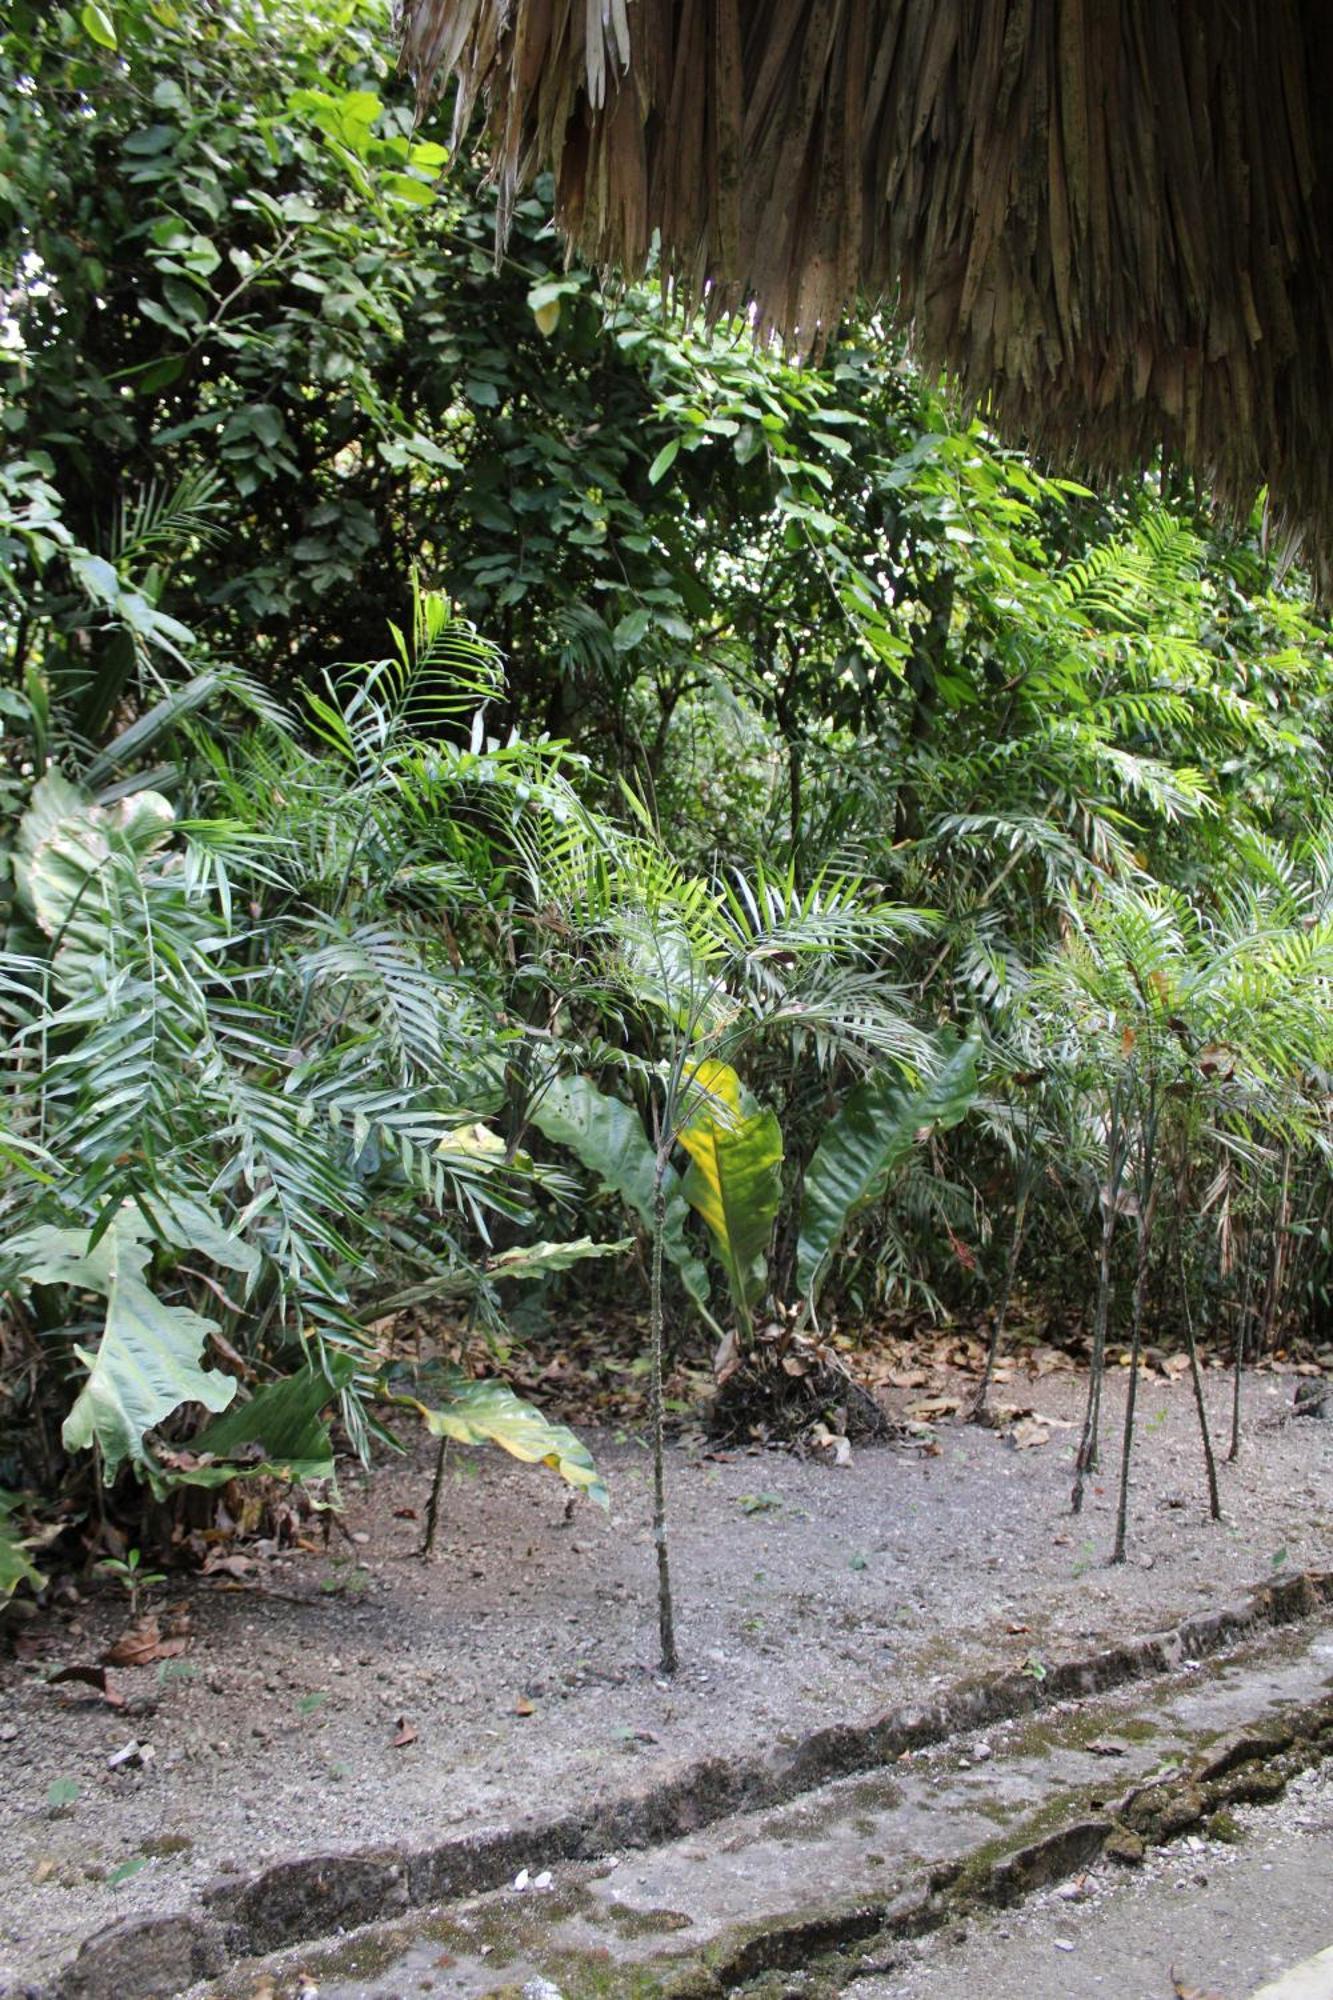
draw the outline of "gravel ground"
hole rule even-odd
[[[1333,1770],[1327,1765],[1299,1776],[1276,1805],[1238,1808],[1234,1815],[1240,1840],[1233,1846],[1194,1837],[1157,1851],[1133,1873],[1112,1863],[998,1918],[921,1942],[918,1964],[886,1976],[855,1982],[855,2000],[959,2000],[959,1996],[984,1995],[986,2000],[1165,2000],[1182,1993],[1194,2000],[1241,2000],[1285,1969],[1333,1944]]]
[[[1130,1563],[1108,1568],[1115,1494],[1109,1469],[1077,1521],[1066,1511],[1079,1381],[1055,1375],[1006,1389],[1053,1421],[1049,1443],[1019,1450],[993,1431],[943,1426],[937,1455],[896,1447],[857,1451],[845,1467],[768,1452],[718,1458],[678,1451],[672,1467],[673,1545],[683,1672],[669,1685],[656,1676],[647,1454],[637,1440],[591,1439],[612,1487],[609,1517],[581,1502],[568,1522],[562,1489],[545,1474],[490,1455],[449,1486],[437,1561],[414,1558],[431,1473],[429,1456],[380,1469],[369,1495],[349,1487],[346,1525],[354,1540],[261,1561],[256,1591],[174,1579],[159,1598],[185,1604],[191,1639],[180,1658],[109,1673],[128,1705],[114,1710],[79,1684],[46,1685],[55,1666],[92,1662],[126,1624],[124,1606],[100,1586],[39,1633],[40,1656],[0,1667],[6,1841],[0,1861],[0,1994],[53,1971],[90,1932],[119,1917],[176,1907],[215,1875],[287,1855],[476,1832],[639,1789],[703,1755],[738,1754],[907,1703],[953,1679],[1076,1651],[1178,1619],[1283,1567],[1328,1567],[1333,1556],[1333,1423],[1288,1419],[1293,1380],[1261,1374],[1246,1391],[1254,1425],[1239,1465],[1223,1468],[1225,1522],[1207,1522],[1188,1390],[1156,1380],[1142,1383]],[[107,1764],[130,1739],[152,1751],[146,1763]],[[1220,1373],[1209,1380],[1219,1422],[1229,1389]],[[1117,1416],[1123,1377],[1108,1388],[1109,1417]]]

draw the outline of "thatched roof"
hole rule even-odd
[[[1223,496],[1244,505],[1267,482],[1285,519],[1316,528],[1325,555],[1333,542],[1333,0],[402,0],[405,59],[426,94],[457,74],[459,127],[483,104],[486,142],[504,203],[541,167],[555,170],[559,221],[572,244],[595,264],[641,269],[658,232],[667,278],[720,309],[747,308],[799,349],[817,348],[857,289],[893,306],[927,362],[944,366],[1008,428],[1081,464],[1122,468],[1147,462],[1161,445],[1206,472]]]

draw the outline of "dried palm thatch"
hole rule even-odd
[[[1333,128],[1323,94],[1333,79],[1333,4],[1328,0],[401,0],[404,57],[425,97],[456,75],[460,134],[480,101],[503,214],[534,171],[554,169],[561,228],[594,264],[640,270],[658,233],[665,275],[683,296],[718,311],[745,310],[801,352],[818,348],[857,289],[881,300],[909,327],[922,359],[945,368],[1003,424],[1067,459],[1124,469],[1166,450],[1207,471],[1223,496],[1242,506],[1269,483],[1282,516],[1333,543]]]

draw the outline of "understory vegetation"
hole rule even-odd
[[[1212,1350],[1240,1366],[1280,1345],[1326,1343],[1330,1278],[1333,668],[1324,613],[1254,522],[1222,524],[1174,466],[1132,487],[1076,483],[1006,447],[915,368],[872,317],[844,326],[819,367],[796,368],[734,328],[682,323],[651,287],[605,286],[565,261],[539,186],[496,263],[494,200],[435,124],[416,128],[374,0],[121,0],[76,7],[16,0],[0,33],[0,892],[5,1079],[0,1148],[0,1596],[41,1583],[42,1546],[61,1532],[112,1556],[236,1480],[331,1479],[336,1445],[370,1458],[423,1426],[443,1443],[494,1443],[605,1499],[588,1445],[504,1386],[520,1299],[527,1324],[616,1287],[640,1297],[653,1400],[663,1660],[673,1663],[662,1439],[666,1350],[714,1356],[730,1422],[744,1425],[776,1368],[804,1425],[854,1395],[855,1330],[883,1310],[987,1313],[994,1361],[1018,1312],[1082,1321],[1092,1358],[1073,1505],[1099,1455],[1102,1372],[1113,1349]],[[435,1323],[491,1340],[495,1366],[469,1378],[419,1335]],[[1136,1369],[1131,1366],[1117,1544],[1124,1555]]]

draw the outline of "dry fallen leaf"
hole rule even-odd
[[[397,1732],[392,1740],[391,1747],[397,1748],[405,1747],[418,1740],[418,1731],[406,1718],[400,1717],[398,1721]]]
[[[1206,1989],[1185,1984],[1172,1967],[1171,1972],[1173,1992],[1177,2000],[1225,2000],[1225,1997],[1214,1989]]]
[[[135,1667],[150,1664],[160,1657],[162,1638],[157,1617],[151,1615],[131,1626],[102,1654],[104,1664],[126,1667]]]
[[[164,1637],[157,1616],[150,1615],[129,1628],[120,1637],[101,1657],[106,1664],[124,1667],[140,1667],[162,1660],[179,1656],[187,1650],[189,1643],[188,1630]]]
[[[247,1576],[257,1568],[256,1559],[240,1554],[225,1554],[215,1550],[209,1554],[202,1566],[204,1574],[225,1574],[240,1578]]]
[[[124,1707],[125,1697],[109,1685],[104,1666],[75,1665],[59,1669],[48,1676],[47,1684],[76,1683],[87,1685],[100,1693],[111,1707]]]
[[[957,1414],[960,1404],[957,1398],[945,1396],[936,1396],[918,1400],[909,1406],[908,1415],[918,1422],[930,1423],[944,1417]]]
[[[535,1714],[535,1705],[527,1697],[520,1695],[514,1702],[514,1714],[521,1716],[530,1716]]]
[[[1071,1370],[1073,1364],[1069,1357],[1059,1350],[1049,1346],[1042,1346],[1033,1350],[1027,1358],[1026,1364],[1029,1375],[1039,1378],[1054,1372]]]
[[[718,1386],[723,1385],[739,1368],[742,1357],[739,1341],[734,1331],[727,1331],[713,1356],[713,1371]]]
[[[832,1452],[835,1466],[843,1467],[852,1464],[852,1451],[850,1442],[845,1434],[833,1431],[822,1421],[815,1424],[810,1431],[810,1443],[815,1450]]]

